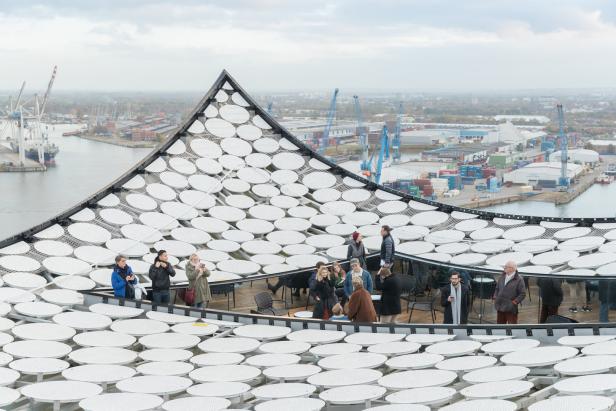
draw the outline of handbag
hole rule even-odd
[[[190,306],[194,305],[196,293],[195,288],[186,288],[184,298],[185,303]]]

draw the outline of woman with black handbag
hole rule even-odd
[[[211,293],[207,277],[209,277],[210,272],[200,260],[199,256],[196,254],[192,254],[186,266],[186,275],[189,281],[189,285],[185,295],[185,302],[189,305],[193,305],[199,308],[206,306],[211,299]]]

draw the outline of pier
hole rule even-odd
[[[13,152],[5,146],[0,145],[0,172],[35,172],[46,171],[46,167],[38,162],[30,159],[26,158],[22,165],[20,164],[19,157],[18,153]]]

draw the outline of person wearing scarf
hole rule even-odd
[[[115,257],[115,265],[112,273],[111,280],[114,291],[114,296],[121,298],[131,299],[135,299],[134,286],[137,282],[137,281],[130,266],[128,266],[126,258],[122,254]]]
[[[468,320],[469,287],[460,282],[460,274],[455,271],[450,274],[450,284],[441,288],[441,304],[444,308],[444,324],[453,324],[455,325],[466,324]]]

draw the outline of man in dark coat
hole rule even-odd
[[[395,251],[395,243],[393,238],[391,235],[392,228],[387,225],[383,225],[380,232],[383,239],[382,240],[380,254],[380,266],[392,269]]]
[[[450,284],[441,288],[441,304],[444,308],[444,324],[455,324],[453,325],[466,324],[468,321],[469,295],[469,290],[468,286],[462,283],[458,272],[453,271],[450,276]]]
[[[517,324],[518,318],[518,305],[523,301],[526,296],[526,289],[523,278],[517,271],[517,264],[512,261],[508,261],[504,267],[504,271],[497,281],[494,296],[493,294],[494,305],[497,312],[497,324]]]
[[[540,289],[540,294],[542,301],[540,316],[540,323],[545,323],[549,316],[558,315],[558,309],[563,300],[562,280],[555,278],[539,278],[536,283]]]
[[[401,286],[399,277],[395,274],[391,272],[389,268],[384,267],[380,269],[375,281],[375,287],[377,290],[381,290],[380,318],[382,323],[392,323],[396,322],[397,317],[401,312],[401,305],[400,301],[401,291]]]

